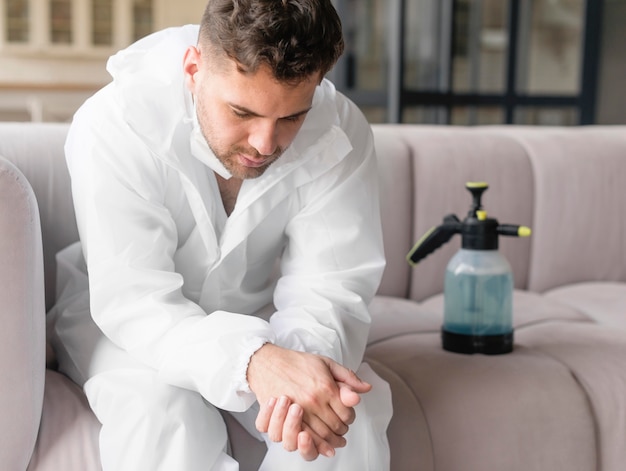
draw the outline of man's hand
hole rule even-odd
[[[368,392],[372,386],[360,380],[354,373],[328,358],[316,355],[289,350],[267,343],[252,356],[248,369],[248,382],[261,407],[256,423],[257,429],[262,432],[267,432],[272,441],[282,441],[285,448],[290,451],[298,450],[304,459],[311,460],[321,454],[332,457],[336,448],[345,446],[344,436],[355,417],[354,407],[360,400],[359,394]]]

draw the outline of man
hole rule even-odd
[[[61,296],[50,320],[61,369],[83,386],[90,404],[102,425],[100,448],[104,471],[173,470],[236,470],[239,466],[227,453],[227,434],[219,409],[233,413],[248,430],[266,440],[268,448],[261,470],[388,470],[389,455],[385,432],[391,413],[389,388],[362,361],[370,320],[366,305],[376,291],[384,265],[376,187],[375,157],[370,129],[359,110],[323,78],[343,50],[340,21],[329,0],[209,0],[200,28],[188,26],[155,33],[113,56],[107,65],[114,81],[86,102],[76,115],[65,145],[81,242],[59,254]]]

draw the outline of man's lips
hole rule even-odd
[[[242,154],[238,154],[238,157],[241,164],[247,167],[257,168],[265,165],[268,159],[264,159],[260,160],[256,159],[252,159]]]

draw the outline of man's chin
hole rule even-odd
[[[241,179],[254,179],[259,177],[264,174],[267,169],[274,163],[275,159],[273,159],[263,165],[255,167],[242,165],[239,165],[227,167],[233,177]]]
[[[254,179],[259,177],[268,169],[269,165],[266,166],[253,168],[251,167],[239,167],[235,169],[228,169],[233,177],[244,180],[247,179]]]

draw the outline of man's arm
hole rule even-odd
[[[343,436],[354,419],[354,406],[359,402],[359,396],[371,387],[360,381],[348,368],[358,368],[365,348],[370,319],[367,305],[377,289],[384,264],[377,186],[376,160],[370,127],[354,105],[340,100],[343,131],[353,148],[337,165],[299,191],[300,210],[287,226],[288,244],[282,260],[282,274],[273,299],[278,310],[269,321],[277,336],[276,344],[286,350],[277,354],[271,347],[263,347],[252,357],[248,372],[250,387],[257,395],[261,408],[258,424],[260,430],[270,429],[274,416],[266,407],[268,399],[284,396],[303,409],[302,416],[303,430],[311,433],[319,452],[332,454],[332,449],[346,444]],[[297,366],[299,352],[314,353],[305,358],[312,360],[319,369],[307,370],[308,366]],[[279,404],[276,423],[282,424],[287,409]],[[270,368],[278,370],[271,381],[265,381]],[[255,370],[258,366],[261,384],[255,382]],[[287,363],[280,360],[282,356],[291,358]],[[292,387],[294,392],[285,395],[285,390]],[[322,160],[334,157],[321,155]]]
[[[295,199],[300,205],[296,214],[291,218],[286,227],[287,244],[281,260],[281,275],[274,294],[274,301],[277,311],[270,319],[270,323],[277,336],[277,344],[290,349],[325,355],[353,370],[358,369],[365,349],[371,320],[367,306],[377,290],[385,263],[384,259],[378,195],[378,176],[371,128],[353,104],[345,114],[342,130],[332,128],[325,140],[332,140],[328,150],[320,152],[319,161],[338,163],[299,189]],[[310,160],[310,170],[313,174],[318,161]],[[337,161],[336,153],[348,152]]]
[[[106,90],[92,99],[78,114],[71,128],[66,147],[68,166],[72,179],[72,187],[78,225],[89,271],[92,317],[111,341],[143,363],[155,369],[164,382],[198,392],[214,405],[227,410],[246,410],[256,399],[247,388],[245,373],[250,356],[264,343],[273,340],[273,333],[267,322],[254,316],[222,311],[205,312],[200,305],[185,296],[182,289],[187,281],[178,271],[174,257],[180,243],[177,224],[166,202],[166,191],[185,197],[177,186],[179,177],[168,180],[167,168],[158,162],[108,105],[114,101]],[[202,251],[207,244],[194,244],[199,265],[210,262],[208,255]]]

